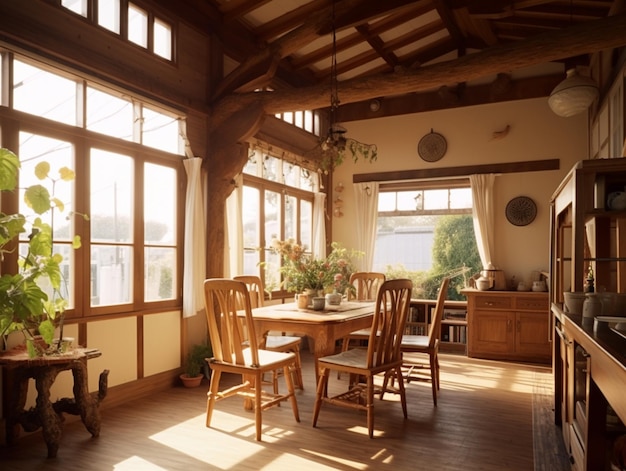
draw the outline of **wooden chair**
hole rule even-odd
[[[302,366],[300,353],[301,337],[285,335],[284,333],[277,335],[269,333],[265,338],[264,344],[260,347],[270,351],[289,352],[295,353],[296,357],[295,367],[292,372],[295,387],[303,390]],[[264,291],[261,279],[255,275],[240,275],[233,278],[235,280],[245,282],[250,296],[251,307],[254,308],[264,306]],[[278,394],[278,377],[280,374],[280,370],[274,370],[272,378],[272,382],[275,394]]]
[[[413,381],[431,381],[433,401],[435,406],[437,405],[437,397],[440,386],[440,371],[438,357],[438,353],[440,341],[440,334],[444,308],[444,304],[450,280],[451,279],[447,277],[442,280],[439,291],[432,320],[429,328],[428,335],[404,335],[402,338],[401,349],[402,353],[421,354],[428,356],[428,365],[413,358],[410,359],[404,358],[403,365],[405,369],[404,379],[408,382]],[[429,374],[424,370],[429,369]]]
[[[386,277],[384,273],[374,272],[354,272],[350,278],[350,283],[355,289],[354,293],[349,294],[349,299],[358,301],[375,300],[380,286],[386,281]],[[347,336],[343,338],[341,351],[347,351],[352,341],[357,341],[362,342],[367,340],[370,334],[369,329],[362,329],[357,331],[352,332]]]
[[[404,417],[407,418],[407,410],[404,384],[402,376],[402,357],[400,346],[409,310],[412,282],[406,279],[384,281],[378,292],[370,335],[367,349],[352,349],[318,359],[320,374],[316,392],[313,415],[313,426],[316,426],[322,403],[328,403],[365,411],[367,415],[368,436],[373,439],[374,421],[374,398],[375,392],[374,377],[380,374],[384,375],[383,383],[386,387],[390,378],[398,381],[398,388],[392,391],[400,394]],[[346,392],[332,396],[328,396],[328,382],[331,371],[346,372],[352,377],[364,378],[364,382],[351,384]]]
[[[251,401],[255,412],[256,440],[261,441],[262,419],[262,411],[283,401],[290,400],[296,421],[300,421],[290,368],[295,368],[296,354],[270,351],[258,348],[257,338],[255,334],[249,294],[244,282],[229,279],[209,279],[204,281],[205,304],[210,338],[214,357],[208,360],[212,372],[207,402],[206,426],[210,427],[215,402],[236,395],[245,397],[247,406]],[[287,394],[272,394],[263,390],[261,384],[263,375],[280,368],[283,368],[287,389]],[[241,375],[241,383],[223,390],[219,390],[221,374],[225,372]],[[245,323],[249,334],[247,339],[238,316],[238,308],[241,304],[245,308]]]

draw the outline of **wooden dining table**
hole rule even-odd
[[[317,311],[310,309],[298,309],[296,303],[269,305],[253,309],[252,313],[256,335],[260,340],[270,331],[287,332],[308,335],[313,341],[313,351],[316,366],[318,358],[335,353],[335,346],[336,340],[341,339],[353,331],[371,327],[375,305],[372,301],[365,302],[343,301],[340,305],[334,306],[327,305],[323,311]],[[318,371],[316,367],[316,378]]]

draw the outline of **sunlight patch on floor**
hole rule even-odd
[[[156,465],[147,460],[142,458],[138,456],[133,456],[121,462],[114,465],[113,469],[117,471],[167,471],[166,469]]]
[[[259,443],[254,442],[255,431],[254,420],[214,410],[212,422],[212,428],[205,427],[205,415],[203,414],[188,420],[179,423],[169,428],[150,436],[152,440],[205,463],[225,469],[235,469],[239,462],[249,459],[264,448],[263,442]],[[246,446],[239,446],[241,439],[246,440]],[[270,437],[263,436],[264,440],[271,442]]]

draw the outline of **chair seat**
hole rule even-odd
[[[267,335],[265,342],[265,349],[281,349],[285,348],[294,347],[301,343],[301,337],[294,336],[272,335]]]
[[[350,338],[353,339],[358,339],[363,338],[368,339],[371,331],[370,329],[359,329],[361,330],[357,330],[350,333]]]
[[[429,337],[425,335],[404,335],[402,339],[401,346],[401,350],[408,352],[415,348],[418,351],[423,351],[428,349],[429,343]]]
[[[285,363],[293,362],[295,358],[295,353],[288,353],[272,351],[268,350],[258,349],[259,365],[253,365],[252,362],[251,352],[250,348],[244,348],[242,351],[244,363],[241,367],[244,367],[256,369],[270,370],[276,368]],[[219,364],[219,361],[212,359],[209,364]],[[228,362],[229,365],[235,362]]]
[[[357,349],[351,349],[332,355],[320,358],[317,362],[321,365],[331,368],[334,366],[348,369],[351,368],[367,369],[367,357],[368,353],[367,349],[355,348]],[[376,369],[376,364],[371,368]],[[388,362],[386,366],[390,364]]]

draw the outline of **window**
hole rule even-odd
[[[64,77],[19,60],[13,60],[14,69],[13,76],[13,104],[15,109],[21,111],[63,123],[73,125],[77,124],[76,111],[76,81]],[[54,89],[54,93],[49,92]]]
[[[120,0],[112,0],[102,1],[103,0],[97,2],[97,24],[115,33],[120,34]]]
[[[416,285],[425,287],[422,297],[434,300],[439,279],[431,283],[427,280],[464,266],[471,267],[473,273],[480,271],[480,262],[473,230],[472,211],[472,196],[469,181],[463,181],[418,182],[410,183],[381,185],[379,190],[378,211],[378,220],[373,267],[374,271],[386,272],[390,278],[407,277],[417,280]],[[462,279],[452,280],[451,284],[464,283]]]
[[[244,274],[259,274],[267,288],[273,291],[279,291],[280,281],[280,259],[270,251],[271,240],[275,238],[282,240],[292,238],[310,249],[312,242],[313,192],[317,185],[316,175],[305,168],[256,149],[251,155],[244,169],[244,180],[242,210],[243,218]]]
[[[61,0],[61,5],[71,11],[84,17],[88,17],[88,0]]]
[[[128,40],[147,49],[148,45],[148,13],[144,10],[130,3],[129,2],[128,11]]]
[[[61,6],[69,11],[87,18],[103,28],[118,35],[123,35],[130,42],[150,51],[156,55],[169,61],[173,59],[173,26],[163,18],[129,1],[126,15],[122,15],[122,8],[125,3],[118,0],[61,0]],[[97,13],[90,13],[90,8]]]
[[[64,257],[62,269],[65,283],[62,294],[67,300],[73,316],[131,312],[149,305],[169,308],[180,305],[181,261],[177,228],[182,226],[182,216],[177,210],[182,196],[178,173],[181,169],[182,149],[180,135],[184,130],[184,117],[174,111],[145,105],[140,98],[116,92],[101,84],[90,83],[81,78],[3,54],[2,66],[17,109],[23,113],[14,117],[8,112],[8,119],[19,124],[2,128],[8,141],[19,143],[14,151],[21,160],[20,189],[38,182],[65,205],[63,215],[53,211],[54,249]],[[36,216],[21,198],[2,198],[2,211],[6,213],[20,211],[32,222]],[[34,175],[34,167],[43,160],[51,165],[50,178],[40,182]],[[73,182],[60,182],[58,170],[67,166],[77,174]],[[82,247],[76,251],[71,247],[74,235],[81,236]],[[3,264],[2,271],[17,270],[17,266],[8,266],[13,261]],[[50,83],[58,87],[58,93],[49,95]],[[14,64],[12,76],[7,74],[12,59]],[[20,243],[20,251],[26,250],[26,243]],[[84,108],[74,105],[84,101]],[[88,220],[81,219],[82,214],[88,215]],[[48,118],[49,126],[40,116]]]

